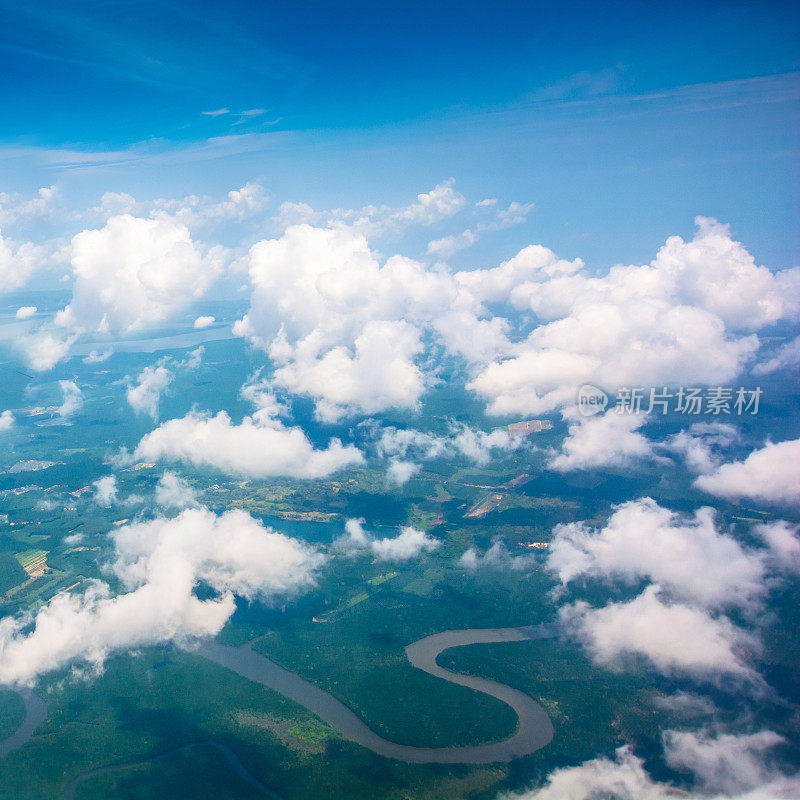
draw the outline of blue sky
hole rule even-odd
[[[1,3],[0,174],[3,190],[29,192],[54,182],[79,203],[110,189],[147,197],[194,192],[220,192],[257,178],[277,197],[324,207],[402,202],[452,176],[464,194],[536,203],[529,225],[504,235],[504,249],[538,240],[570,256],[579,255],[602,264],[648,259],[668,234],[689,234],[696,213],[727,220],[760,260],[776,267],[798,262],[797,174],[800,11],[791,3],[667,3],[646,5],[581,3],[232,3],[68,2]]]

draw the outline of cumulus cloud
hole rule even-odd
[[[667,800],[671,798],[684,798],[688,800],[791,800],[799,795],[800,781],[796,775],[786,775],[768,763],[768,751],[783,740],[771,731],[740,735],[722,735],[716,738],[692,732],[667,731],[665,735],[665,748],[667,759],[671,766],[694,773],[696,786],[688,792],[672,784],[654,780],[647,771],[643,760],[636,755],[628,744],[618,749],[613,758],[599,757],[576,766],[560,768],[550,774],[542,787],[519,795],[504,795],[503,800]]]
[[[774,356],[756,365],[752,371],[756,374],[770,374],[779,370],[795,368],[800,364],[800,336],[799,336],[781,346],[777,351]]]
[[[113,348],[109,348],[103,351],[93,350],[82,360],[85,364],[97,364],[105,362],[114,353]]]
[[[159,405],[161,395],[172,382],[174,377],[172,372],[161,363],[153,366],[146,366],[138,376],[135,384],[129,382],[126,392],[126,396],[129,404],[136,413],[146,413],[154,420],[158,419]]]
[[[170,509],[180,509],[198,505],[197,494],[185,480],[172,471],[165,471],[157,483],[155,493],[155,500],[158,506]]]
[[[721,460],[720,451],[725,450],[740,439],[738,430],[732,424],[717,422],[695,423],[686,431],[681,431],[670,438],[659,446],[670,452],[678,454],[683,457],[688,468],[697,473],[705,473],[710,472],[718,466]]]
[[[4,410],[0,416],[0,432],[7,431],[14,427],[15,420],[13,414],[10,410]]]
[[[37,310],[37,306],[20,306],[17,310],[15,315],[17,319],[22,320],[28,319],[32,317],[36,314]]]
[[[41,250],[31,243],[26,243],[18,245],[3,236],[0,231],[0,292],[7,292],[24,287],[38,266]]]
[[[421,466],[411,461],[405,461],[397,459],[392,459],[387,470],[387,480],[394,485],[401,486],[408,482],[411,478],[420,471]]]
[[[536,562],[535,556],[529,555],[512,556],[504,541],[498,537],[493,542],[489,548],[482,554],[474,546],[465,551],[457,562],[460,567],[471,571],[486,567],[501,569],[521,570],[526,569]]]
[[[477,304],[468,297],[446,271],[428,270],[423,264],[395,255],[381,264],[363,236],[348,228],[320,229],[305,224],[289,227],[281,238],[259,242],[252,247],[247,260],[253,289],[248,314],[234,326],[234,332],[267,350],[276,364],[275,379],[278,384],[316,399],[320,410],[351,407],[369,413],[393,406],[414,407],[427,384],[416,360],[423,353],[422,332],[434,326],[448,331],[457,317],[457,333],[451,333],[451,339],[466,348],[474,345],[472,333],[481,330]]]
[[[418,557],[423,552],[430,552],[438,548],[442,542],[411,526],[402,528],[400,533],[396,537],[378,538],[364,530],[364,519],[348,519],[345,524],[345,535],[336,540],[335,545],[339,548],[352,553],[363,551],[370,552],[380,560],[387,561],[403,561]]]
[[[235,596],[269,602],[280,596],[293,596],[313,585],[315,571],[321,564],[321,556],[306,545],[267,528],[243,511],[230,511],[218,517],[206,509],[189,509],[172,519],[161,518],[123,526],[109,533],[115,547],[115,558],[108,569],[122,585],[123,592],[114,596],[106,583],[97,581],[83,594],[60,593],[33,615],[8,616],[0,620],[0,684],[31,684],[46,673],[79,661],[99,669],[110,653],[170,642],[182,645],[217,634],[235,611]],[[201,601],[194,592],[201,585],[211,588],[214,596]]]
[[[134,458],[154,461],[162,458],[180,460],[199,466],[210,466],[229,473],[258,477],[287,476],[299,478],[323,478],[340,469],[363,461],[363,457],[356,447],[343,445],[339,439],[332,439],[325,449],[315,449],[303,431],[297,427],[286,427],[276,420],[263,416],[245,416],[240,424],[233,424],[228,414],[222,411],[213,416],[194,412],[184,417],[165,422],[142,438],[134,452]]]
[[[37,372],[43,372],[52,369],[56,364],[67,356],[74,339],[73,337],[61,338],[47,332],[40,332],[21,336],[16,339],[15,345],[31,369]]]
[[[77,332],[90,331],[124,333],[149,327],[167,320],[192,300],[202,295],[220,272],[221,263],[218,249],[205,253],[192,239],[187,227],[167,216],[149,219],[123,214],[109,219],[102,229],[82,231],[72,239],[71,260],[75,280],[71,301],[56,317],[57,323]]]
[[[96,503],[103,507],[109,507],[118,502],[118,497],[116,481],[116,476],[110,475],[102,478],[94,482],[95,490],[94,498]]]
[[[767,546],[778,569],[791,573],[800,574],[800,526],[780,520],[756,525],[753,528],[754,533],[760,537]]]
[[[82,393],[75,381],[60,380],[59,383],[63,398],[62,403],[57,410],[58,415],[63,418],[69,418],[82,409],[84,402]]]
[[[697,478],[694,485],[707,493],[731,499],[745,498],[772,503],[796,505],[800,500],[800,438],[776,444],[769,442],[762,448],[753,451],[745,460],[723,464],[713,471]]]
[[[431,191],[418,194],[416,201],[406,206],[396,207],[385,205],[369,205],[356,209],[338,208],[326,211],[316,211],[306,203],[288,202],[282,203],[276,220],[283,229],[304,223],[330,227],[346,227],[364,236],[379,236],[387,233],[398,234],[410,226],[417,225],[427,226],[448,218],[459,212],[466,204],[465,198],[453,188],[455,181],[450,179],[435,186]]]
[[[511,451],[526,445],[524,437],[512,436],[504,429],[497,429],[487,432],[474,429],[462,423],[450,421],[448,435],[441,435],[410,429],[399,429],[391,426],[382,429],[377,444],[378,454],[383,457],[424,460],[460,455],[479,465],[487,465],[496,451]]]
[[[274,380],[291,392],[307,395],[315,399],[317,416],[324,421],[335,421],[351,410],[371,414],[394,406],[409,408],[415,408],[425,388],[425,379],[413,358],[423,350],[417,329],[402,321],[370,321],[353,343],[353,350],[340,346],[333,348],[320,357],[315,353],[306,359],[304,351],[297,352],[298,357],[284,362],[278,359],[279,348],[272,348],[271,355],[281,364],[274,372]]]
[[[776,781],[776,770],[765,758],[776,746],[785,742],[784,738],[769,730],[763,730],[752,734],[726,734],[712,736],[705,732],[681,731],[666,731],[664,737],[665,755],[667,762],[672,768],[693,773],[699,788],[703,793],[736,795],[756,790],[764,796],[764,790]],[[778,785],[800,787],[800,781],[794,780],[787,783],[778,778]]]
[[[661,673],[668,675],[687,674],[695,678],[713,681],[736,679],[755,686],[762,682],[745,660],[742,653],[757,651],[758,644],[754,637],[734,625],[726,617],[716,617],[703,610],[682,603],[665,601],[661,588],[655,585],[649,587],[631,601],[612,603],[595,609],[582,601],[559,609],[561,621],[584,645],[597,663],[612,667],[621,667],[630,657],[642,657]]]
[[[677,597],[708,608],[732,606],[750,608],[763,597],[767,590],[764,552],[744,548],[730,535],[718,530],[713,508],[701,508],[690,517],[662,508],[650,497],[623,504],[615,510],[603,528],[595,529],[580,523],[561,524],[555,528],[547,560],[548,567],[565,586],[581,576],[623,581],[631,585],[645,579],[658,584]]]
[[[654,453],[649,440],[638,431],[646,421],[646,415],[609,412],[579,419],[573,415],[567,436],[562,443],[560,452],[552,452],[548,465],[551,469],[564,472],[573,470],[624,466],[638,459],[654,458]]]
[[[204,329],[209,327],[214,324],[215,320],[215,316],[200,316],[195,319],[193,326],[196,329]]]
[[[546,248],[527,249],[513,260],[475,277],[464,275],[477,297],[508,300],[517,308],[532,311],[541,323],[507,357],[487,366],[468,386],[489,402],[489,412],[499,414],[539,413],[573,401],[578,387],[585,382],[604,387],[723,384],[736,376],[758,348],[758,338],[751,333],[782,318],[796,319],[800,302],[800,270],[794,269],[776,273],[757,265],[743,246],[731,238],[728,228],[711,219],[697,218],[698,230],[691,242],[671,236],[650,265],[614,267],[602,278],[588,274],[579,262],[561,262]]]

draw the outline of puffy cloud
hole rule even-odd
[[[180,509],[198,505],[197,495],[185,480],[172,471],[165,471],[157,483],[155,491],[155,501],[160,507],[171,509]]]
[[[31,243],[26,243],[18,245],[3,236],[0,231],[0,292],[5,292],[20,288],[26,284],[38,266],[41,255],[41,250]]]
[[[114,353],[113,348],[109,348],[104,351],[92,350],[83,360],[84,363],[89,364],[97,364],[105,362]]]
[[[800,335],[785,344],[778,349],[774,356],[767,360],[756,365],[752,371],[756,374],[769,374],[784,369],[796,368],[800,363]]]
[[[219,273],[221,266],[218,251],[212,251],[204,255],[185,226],[164,215],[151,220],[124,214],[110,218],[102,229],[82,231],[72,239],[71,258],[75,279],[71,301],[56,317],[56,322],[78,332],[87,331],[123,333],[152,326],[168,319],[192,300],[202,295]]]
[[[742,652],[757,650],[757,640],[724,617],[714,617],[705,611],[680,603],[670,603],[662,599],[660,586],[650,586],[632,601],[611,603],[602,608],[593,608],[582,602],[562,607],[560,611],[561,620],[585,646],[597,663],[618,668],[630,656],[645,657],[659,672],[669,675],[688,674],[698,679],[718,681],[725,677],[728,682],[733,678],[754,685],[760,685],[760,677],[743,661]]]
[[[682,431],[671,437],[660,446],[668,451],[682,455],[689,469],[697,473],[703,473],[710,472],[718,466],[720,459],[717,451],[727,448],[740,439],[738,430],[732,425],[726,423],[712,422],[710,423],[696,423],[691,426],[688,431]]]
[[[16,318],[20,320],[28,319],[32,317],[36,314],[37,310],[37,306],[22,306],[17,309],[16,314]]]
[[[551,469],[564,472],[574,470],[613,466],[622,466],[638,459],[653,458],[654,454],[650,442],[639,430],[646,421],[646,416],[640,414],[618,413],[612,411],[590,417],[574,418],[569,427],[568,435],[562,443],[560,452],[551,454],[548,465]]]
[[[47,332],[40,332],[19,337],[15,343],[16,348],[20,351],[29,367],[35,371],[42,372],[52,369],[56,364],[67,356],[74,339],[72,337],[65,339],[57,337]]]
[[[404,527],[396,537],[390,537],[379,539],[368,533],[363,527],[364,519],[348,519],[345,524],[345,535],[334,542],[336,546],[349,552],[369,551],[382,561],[403,561],[418,557],[423,551],[430,552],[440,547],[440,541],[413,527]]]
[[[463,275],[477,296],[498,301],[507,297],[515,307],[532,311],[541,323],[505,358],[487,366],[468,386],[489,401],[489,412],[499,414],[539,413],[573,401],[578,386],[587,382],[603,387],[722,384],[736,376],[758,348],[758,338],[747,334],[783,318],[796,319],[800,305],[800,269],[775,273],[757,265],[741,244],[732,240],[726,226],[698,217],[698,231],[690,243],[672,236],[649,266],[614,267],[603,277],[590,276],[574,262],[560,262],[545,248],[532,251],[521,264],[509,262],[480,276]]]
[[[59,384],[62,394],[63,399],[62,403],[57,410],[58,415],[63,418],[67,418],[72,416],[83,408],[84,402],[82,393],[75,381],[60,380]]]
[[[733,499],[745,498],[772,503],[796,505],[800,500],[800,438],[776,444],[769,442],[762,448],[753,451],[745,460],[723,464],[713,471],[697,478],[693,485],[704,491],[717,496]]]
[[[405,458],[409,456],[419,460],[428,460],[441,457],[450,457],[461,455],[478,465],[487,465],[495,451],[510,451],[526,445],[524,437],[512,437],[504,428],[486,432],[474,429],[451,420],[449,435],[443,436],[411,429],[384,428],[377,443],[378,455]]]
[[[235,595],[269,602],[279,596],[292,596],[310,587],[322,558],[306,545],[267,528],[244,512],[232,510],[218,517],[206,509],[189,509],[172,519],[161,518],[124,526],[109,533],[115,548],[115,559],[109,569],[125,590],[114,597],[108,585],[97,581],[83,594],[60,593],[36,612],[35,618],[25,615],[0,619],[0,684],[33,684],[41,674],[81,661],[99,669],[110,653],[168,642],[184,645],[219,632],[235,610]],[[201,583],[211,589],[215,595],[203,601],[194,594]]]
[[[354,342],[354,353],[342,346],[334,347],[318,359],[315,355],[307,359],[300,353],[298,358],[277,368],[274,374],[275,381],[290,391],[307,395],[315,399],[317,416],[324,421],[335,421],[352,409],[369,414],[394,406],[409,408],[415,408],[425,388],[425,380],[421,371],[414,363],[414,357],[423,350],[419,335],[414,327],[402,321],[370,321]]]
[[[701,790],[709,794],[720,793],[734,795],[764,789],[776,779],[776,770],[767,763],[765,756],[778,745],[785,742],[784,738],[768,730],[750,734],[724,734],[713,737],[704,732],[680,731],[666,731],[664,737],[665,755],[668,764],[674,769],[692,772]],[[795,788],[800,789],[800,782],[793,781]]]
[[[204,329],[209,327],[214,324],[215,320],[215,316],[200,316],[195,319],[193,326],[196,329]]]
[[[105,507],[109,507],[118,502],[118,498],[116,480],[116,476],[110,475],[102,478],[94,482],[95,490],[94,498],[98,505]]]
[[[4,410],[0,415],[0,432],[7,431],[14,427],[15,420],[13,415],[10,410]]]
[[[501,538],[497,538],[487,550],[481,555],[477,549],[472,547],[465,551],[458,561],[458,566],[470,570],[474,570],[484,567],[489,567],[499,569],[521,570],[526,569],[536,562],[535,556],[531,555],[512,556],[504,542]]]
[[[391,561],[409,560],[418,556],[422,551],[429,552],[435,550],[440,546],[440,542],[422,531],[411,527],[405,527],[397,537],[380,539],[371,541],[371,549],[380,560]]]
[[[459,234],[447,236],[439,239],[430,241],[427,247],[428,254],[441,258],[446,259],[460,250],[465,249],[473,245],[477,240],[477,235],[467,228]]]
[[[752,529],[766,544],[778,568],[791,573],[800,574],[800,526],[780,520],[756,525]]]
[[[9,195],[0,191],[0,225],[16,222],[21,219],[41,217],[45,216],[51,212],[58,196],[58,192],[55,186],[40,188],[35,196],[25,200],[19,195]]]
[[[689,517],[661,508],[651,497],[623,504],[617,508],[602,529],[593,529],[580,522],[556,526],[548,555],[548,567],[565,585],[582,576],[621,580],[630,584],[646,579],[658,584],[676,596],[708,608],[735,606],[749,608],[766,594],[764,552],[745,549],[731,536],[716,530],[714,509],[702,508]]]
[[[783,774],[765,763],[765,753],[782,739],[769,731],[740,736],[724,735],[715,739],[689,732],[667,731],[665,738],[667,757],[673,767],[690,769],[699,779],[695,790],[687,792],[671,784],[654,780],[647,771],[643,760],[635,755],[629,745],[619,748],[613,758],[601,757],[587,761],[577,766],[560,768],[551,773],[543,786],[520,795],[504,795],[503,800],[668,800],[675,797],[690,800],[790,800],[797,797],[800,790],[800,778]],[[711,784],[704,779],[712,771],[717,772],[717,781]],[[699,745],[697,752],[690,751],[693,744]],[[744,760],[736,763],[736,754]]]
[[[181,460],[200,466],[211,466],[228,473],[248,475],[254,477],[289,476],[299,478],[318,478],[325,477],[340,469],[364,461],[361,454],[354,446],[344,446],[339,439],[332,439],[326,449],[315,449],[301,428],[286,428],[275,420],[262,416],[246,416],[239,425],[233,424],[227,413],[222,411],[214,416],[196,413],[162,423],[159,427],[143,437],[135,449],[134,457],[145,460],[172,459]]]
[[[387,470],[387,480],[397,486],[401,486],[408,482],[408,480],[420,471],[421,466],[411,461],[405,461],[397,459],[392,459]]]
[[[151,366],[146,366],[138,376],[136,384],[129,383],[126,392],[128,403],[138,413],[146,413],[154,420],[158,419],[159,404],[162,392],[170,385],[174,377],[172,372],[165,367],[163,363]]]
[[[477,304],[461,291],[451,275],[442,270],[430,270],[410,259],[394,256],[381,265],[362,235],[346,228],[322,229],[303,224],[289,227],[280,239],[259,242],[251,248],[248,259],[253,292],[247,315],[234,326],[234,331],[267,350],[276,364],[275,379],[280,386],[314,397],[323,416],[349,407],[369,413],[395,405],[414,407],[427,384],[415,360],[422,354],[421,331],[438,326],[448,331],[456,318],[459,335],[449,334],[466,348],[473,345],[471,333],[480,330]]]
[[[410,226],[417,225],[427,226],[453,216],[465,206],[465,198],[453,188],[455,181],[450,179],[437,185],[429,192],[418,194],[415,202],[403,207],[391,207],[387,205],[368,205],[358,209],[336,209],[318,212],[306,203],[285,202],[280,205],[277,221],[283,229],[302,223],[333,227],[347,227],[360,234],[379,236],[386,233],[398,234]]]

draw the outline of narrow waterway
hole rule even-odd
[[[214,642],[203,645],[198,653],[240,675],[292,699],[319,717],[346,738],[382,756],[412,763],[459,763],[480,764],[509,761],[532,753],[549,743],[554,735],[551,720],[542,706],[523,692],[488,679],[454,673],[439,666],[436,658],[446,649],[474,644],[487,644],[553,637],[556,631],[551,625],[533,627],[447,631],[424,638],[408,646],[405,651],[412,665],[434,676],[492,696],[512,707],[518,716],[518,727],[511,737],[501,741],[461,747],[424,748],[399,744],[383,738],[366,725],[356,714],[338,699],[294,673],[287,670],[247,646],[231,647]]]

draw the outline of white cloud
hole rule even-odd
[[[19,195],[10,195],[0,192],[0,226],[9,223],[14,223],[21,219],[41,218],[51,213],[58,195],[56,186],[40,188],[35,196],[25,200]]]
[[[487,432],[474,429],[462,423],[449,421],[450,430],[446,436],[410,429],[384,428],[377,443],[377,448],[379,456],[404,459],[410,457],[419,460],[429,460],[441,457],[452,457],[460,454],[479,466],[488,464],[496,451],[511,451],[526,445],[524,437],[513,437],[504,429],[497,429]]]
[[[555,528],[547,560],[548,567],[566,585],[580,577],[596,577],[623,581],[631,585],[645,579],[658,584],[677,597],[708,608],[732,606],[751,608],[761,600],[766,592],[764,552],[745,549],[731,536],[716,529],[714,509],[702,508],[689,517],[661,508],[651,497],[625,503],[617,508],[603,528],[595,529],[580,523],[561,524]]]
[[[411,461],[405,461],[397,459],[392,459],[387,470],[387,480],[394,485],[401,486],[408,482],[408,480],[420,471],[421,467],[420,465]]]
[[[427,247],[427,254],[435,256],[439,258],[447,259],[455,253],[471,246],[477,241],[477,237],[471,230],[467,229],[459,234],[447,236],[439,239],[430,241]]]
[[[16,314],[16,318],[20,320],[28,319],[32,317],[36,314],[37,310],[37,306],[22,306],[17,309]]]
[[[800,792],[800,778],[787,775],[765,764],[766,752],[782,739],[768,730],[749,735],[723,735],[715,739],[690,732],[667,731],[665,737],[665,746],[671,767],[690,769],[698,777],[696,789],[688,792],[671,784],[654,780],[646,770],[643,759],[636,756],[628,744],[618,749],[613,758],[599,757],[575,766],[556,769],[547,778],[543,786],[519,795],[503,795],[503,800],[668,800],[679,797],[688,800],[794,800]],[[711,772],[716,772],[716,782],[710,783],[704,779]],[[697,745],[698,750],[692,752],[691,745]],[[736,755],[744,760],[737,763]],[[712,788],[726,785],[726,789]]]
[[[155,501],[160,507],[171,509],[180,509],[198,505],[197,495],[185,480],[172,471],[165,471],[157,483],[155,491]]]
[[[757,265],[741,244],[732,240],[726,226],[698,217],[698,232],[690,243],[672,236],[649,266],[614,267],[603,277],[590,276],[575,262],[561,262],[545,248],[527,248],[516,259],[482,274],[458,274],[478,298],[497,300],[508,299],[515,307],[532,311],[541,322],[506,358],[487,366],[468,386],[488,401],[491,414],[539,413],[573,401],[578,387],[585,382],[609,389],[632,386],[695,385],[724,384],[736,376],[758,348],[758,339],[749,333],[783,318],[796,319],[800,302],[800,269],[774,273]]]
[[[418,556],[423,551],[430,552],[441,546],[439,541],[420,530],[410,527],[405,527],[397,537],[380,539],[371,541],[371,549],[380,560],[393,561],[409,560]]]
[[[60,380],[59,384],[62,394],[63,400],[61,405],[57,410],[58,415],[63,418],[67,418],[72,416],[83,408],[84,402],[81,390],[74,381]]]
[[[84,363],[89,364],[97,364],[105,362],[114,353],[113,348],[109,348],[104,351],[92,350],[83,360]]]
[[[677,453],[684,457],[687,467],[695,473],[705,473],[710,472],[717,467],[720,461],[719,451],[727,448],[740,439],[739,431],[732,425],[726,423],[712,422],[710,423],[696,423],[691,426],[688,431],[682,431],[671,437],[665,443],[658,445],[670,452]]]
[[[215,320],[215,316],[200,316],[195,319],[193,326],[196,329],[204,329],[209,327],[214,324]]]
[[[499,569],[523,570],[528,568],[536,562],[535,556],[529,555],[512,556],[504,542],[501,538],[497,538],[487,550],[481,555],[479,551],[473,547],[464,552],[457,563],[460,567],[470,570],[474,570],[484,567]]]
[[[752,371],[756,374],[770,374],[779,370],[796,368],[800,363],[800,336],[797,337],[781,346],[772,358],[756,365]]]
[[[647,420],[646,415],[610,412],[594,416],[574,419],[569,426],[569,431],[561,446],[561,452],[552,452],[548,465],[551,469],[564,472],[574,470],[624,466],[639,459],[655,458],[650,442],[639,430]]]
[[[0,684],[32,684],[42,674],[81,661],[99,670],[109,653],[169,642],[181,645],[218,633],[236,609],[234,596],[271,601],[278,596],[292,596],[312,586],[315,571],[321,564],[320,556],[304,544],[268,529],[243,511],[230,511],[218,517],[206,509],[189,509],[172,519],[161,518],[127,525],[108,533],[115,546],[115,560],[110,566],[111,573],[123,584],[123,593],[113,596],[108,585],[97,581],[83,594],[60,593],[37,611],[35,616],[4,617],[0,622]],[[213,590],[213,597],[201,601],[193,592],[201,582]]]
[[[340,469],[364,461],[361,454],[354,446],[345,446],[337,439],[332,439],[326,449],[315,449],[302,430],[296,427],[288,428],[264,416],[246,416],[239,425],[233,424],[227,413],[222,411],[214,416],[195,413],[165,422],[140,440],[133,457],[144,460],[172,459],[181,460],[200,466],[211,466],[228,473],[248,475],[254,477],[289,476],[299,478],[318,478],[325,477]]]
[[[701,791],[710,794],[720,793],[734,795],[756,790],[763,790],[776,779],[775,770],[767,764],[764,756],[778,745],[785,742],[784,738],[769,730],[763,730],[753,734],[724,734],[713,737],[704,732],[680,731],[666,731],[664,737],[665,754],[667,762],[672,768],[693,773]],[[794,782],[795,788],[800,789],[800,782]]]
[[[427,383],[416,361],[422,353],[421,331],[435,322],[445,330],[455,314],[459,316],[458,331],[478,328],[475,304],[466,296],[459,298],[459,287],[447,273],[426,270],[422,264],[396,255],[381,265],[363,236],[343,227],[325,230],[305,225],[290,226],[280,239],[259,242],[251,248],[248,260],[253,291],[247,315],[234,326],[234,332],[266,350],[276,364],[275,379],[280,386],[315,398],[321,415],[331,416],[350,408],[370,413],[392,406],[415,407]],[[470,336],[462,335],[466,347],[470,346]]]
[[[389,561],[403,561],[418,557],[423,552],[430,552],[440,547],[440,541],[413,527],[404,527],[397,536],[378,539],[365,531],[362,519],[348,519],[345,524],[345,535],[334,542],[336,546],[349,552],[369,551],[380,560]]]
[[[745,498],[772,503],[796,505],[800,500],[800,439],[775,443],[768,442],[763,448],[755,450],[743,461],[723,464],[712,472],[699,476],[693,484],[705,492],[730,499]]]
[[[46,332],[40,332],[18,337],[15,342],[15,346],[20,352],[31,369],[38,372],[43,372],[52,369],[58,362],[67,357],[70,347],[74,341],[74,337],[63,339]]]
[[[147,328],[167,320],[192,300],[201,296],[217,276],[221,268],[218,250],[205,254],[193,240],[186,226],[167,216],[149,219],[123,214],[109,219],[101,230],[84,230],[72,239],[71,258],[75,279],[71,302],[55,316],[57,323],[77,332],[91,331],[121,333]]]
[[[758,524],[753,527],[753,532],[761,538],[767,546],[778,568],[791,573],[800,574],[800,526],[781,520]]]
[[[94,482],[95,490],[94,498],[96,503],[101,506],[106,508],[118,502],[118,498],[116,480],[116,476],[110,475],[102,478]]]
[[[136,384],[128,383],[126,395],[129,405],[138,413],[146,413],[154,420],[158,419],[159,404],[161,395],[172,382],[174,377],[172,372],[161,363],[151,366],[146,366],[138,376]]]
[[[41,249],[30,243],[17,244],[3,236],[0,231],[0,292],[7,292],[24,287],[38,267],[42,253]]]
[[[292,362],[284,363],[275,370],[274,381],[292,392],[307,395],[315,399],[317,416],[324,421],[335,421],[353,410],[369,414],[393,407],[415,408],[425,388],[424,376],[413,360],[422,350],[418,332],[413,326],[401,321],[370,321],[354,341],[352,352],[343,346],[333,348],[320,357],[315,354],[305,360],[302,350]],[[277,351],[274,347],[270,354],[276,359]]]
[[[0,432],[7,431],[14,427],[15,420],[13,415],[10,410],[4,410],[0,416]]]
[[[632,656],[644,657],[658,671],[667,675],[687,674],[696,678],[718,682],[724,677],[729,686],[732,678],[754,685],[760,685],[760,679],[743,659],[742,653],[758,649],[758,643],[754,638],[724,617],[714,617],[705,611],[680,603],[670,603],[662,599],[662,590],[657,586],[650,586],[632,601],[612,603],[600,608],[593,608],[582,602],[562,607],[560,611],[561,620],[583,643],[597,663],[617,668]]]

